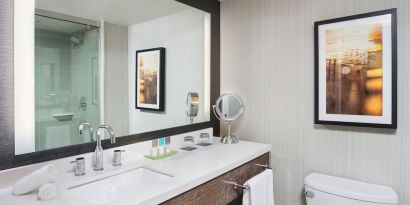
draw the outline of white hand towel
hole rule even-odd
[[[42,185],[51,182],[55,181],[57,173],[57,168],[53,165],[47,165],[43,167],[22,178],[16,182],[13,188],[13,194],[16,195],[20,195],[25,194],[34,190],[38,188]]]
[[[46,201],[51,200],[57,198],[57,187],[56,183],[46,183],[48,184],[43,184],[43,185],[39,187],[38,192],[38,198],[42,201]]]
[[[249,189],[245,190],[243,196],[243,205],[274,205],[273,186],[273,173],[271,169],[268,169],[263,172],[257,175],[245,182],[245,185],[249,187]]]

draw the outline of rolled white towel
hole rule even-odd
[[[48,184],[43,184],[43,185],[39,187],[38,192],[38,198],[42,201],[46,201],[51,200],[57,198],[57,187],[56,183],[46,183]]]
[[[47,165],[43,167],[22,178],[16,182],[13,188],[13,194],[16,195],[20,195],[28,193],[38,188],[42,185],[51,182],[55,181],[57,173],[57,168],[53,165]]]

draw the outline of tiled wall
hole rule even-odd
[[[276,203],[282,205],[300,205],[305,203],[302,194],[304,177],[311,172],[321,172],[390,186],[398,193],[401,205],[410,204],[410,176],[409,99],[410,33],[410,1],[406,0],[240,0],[222,0],[221,8],[221,92],[236,92],[244,98],[247,108],[245,115],[241,121],[235,124],[234,132],[243,139],[272,144],[272,165],[278,168],[275,174],[275,195]],[[315,126],[313,122],[314,116],[314,43],[313,22],[327,19],[397,7],[398,9],[398,131],[392,131],[381,129],[345,127],[343,126]]]

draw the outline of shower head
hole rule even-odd
[[[80,44],[80,39],[75,36],[71,36],[70,39],[72,43],[76,44]]]

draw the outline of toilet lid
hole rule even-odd
[[[389,187],[356,181],[348,179],[315,173],[308,175],[305,179],[305,185],[317,190],[328,193],[344,197],[363,201],[368,202],[390,204],[398,204],[398,199],[397,194]]]

